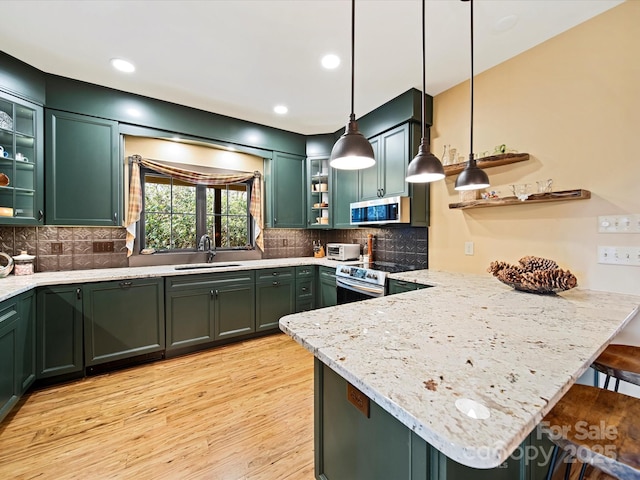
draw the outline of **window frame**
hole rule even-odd
[[[208,234],[206,226],[207,216],[211,215],[207,210],[207,204],[206,197],[207,189],[213,187],[208,185],[202,185],[193,183],[196,189],[196,236],[195,240],[196,244],[195,248],[175,249],[167,249],[157,250],[158,253],[181,253],[198,251],[198,247],[197,242],[204,234]],[[247,237],[247,245],[239,247],[221,247],[215,244],[221,242],[222,238],[212,238],[212,242],[215,246],[215,250],[228,251],[245,250],[248,248],[255,249],[254,228],[254,223],[251,218],[250,212],[251,190],[251,180],[235,183],[231,185],[244,185],[247,198],[246,213]],[[141,167],[140,171],[141,193],[142,201],[139,225],[139,249],[140,251],[146,248],[146,222],[145,187],[147,175],[166,178],[172,181],[176,180],[173,176],[160,173],[145,167]],[[229,217],[229,215],[220,213],[220,217]],[[224,185],[227,187],[226,192],[229,185]]]

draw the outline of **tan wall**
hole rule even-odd
[[[640,49],[640,1],[629,1],[477,76],[475,82],[475,152],[492,151],[499,143],[532,155],[528,162],[488,169],[492,189],[499,190],[502,196],[511,195],[508,185],[552,178],[555,190],[582,188],[592,191],[592,198],[588,200],[467,210],[450,210],[447,205],[460,200],[453,187],[455,176],[432,186],[432,219],[430,231],[430,268],[480,273],[496,258],[514,263],[525,254],[552,258],[575,274],[582,288],[640,294],[640,267],[601,265],[597,263],[597,245],[640,246],[640,234],[597,234],[597,215],[640,213]],[[433,150],[440,158],[445,144],[450,144],[466,155],[469,149],[469,85],[467,81],[437,96],[434,100]],[[463,244],[469,240],[475,243],[475,256],[465,256]]]
[[[241,171],[250,172],[256,171],[263,172],[263,159],[255,156],[246,154],[179,142],[142,137],[126,136],[125,141],[125,158],[134,154],[138,154],[146,158],[173,162]]]

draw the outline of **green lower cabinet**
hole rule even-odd
[[[85,284],[83,296],[85,364],[87,367],[141,355],[165,351],[164,306],[164,284],[162,278],[150,278]]]
[[[254,273],[250,271],[166,278],[165,288],[166,302],[166,349],[168,353],[189,347],[208,344],[219,340],[255,332],[255,312]]]
[[[492,469],[475,469],[460,464],[450,459],[431,446],[394,417],[369,399],[369,417],[347,400],[347,381],[321,362],[315,358],[315,477],[322,480],[462,480],[538,480],[544,478],[552,445],[536,428],[502,466]]]
[[[316,273],[316,267],[312,266],[300,266],[296,268],[296,312],[309,311],[315,308]]]
[[[293,267],[286,267],[282,268],[265,269],[257,271],[255,296],[256,300],[256,331],[266,331],[279,329],[279,319],[284,316],[295,312],[295,301],[296,297],[295,282],[295,271]]]
[[[23,395],[36,379],[36,296],[34,291],[29,292],[18,296],[18,310],[20,317],[18,333],[19,351],[18,378],[20,394]]]
[[[66,285],[68,286],[42,287],[37,290],[36,338],[36,373],[38,379],[82,372],[84,367],[83,358],[82,285]]]
[[[7,301],[0,303],[0,420],[4,418],[18,401],[21,393],[19,386],[19,327],[20,319],[17,306],[15,300],[12,299]]]
[[[337,305],[337,294],[335,272],[335,268],[331,267],[319,266],[319,284],[318,307],[320,308]]]
[[[388,279],[387,293],[388,295],[428,288],[429,286],[427,285],[410,282],[394,279]]]

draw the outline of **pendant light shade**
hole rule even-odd
[[[335,169],[352,170],[364,169],[375,165],[375,161],[373,149],[370,143],[360,132],[355,118],[354,107],[354,88],[355,66],[355,0],[352,0],[352,37],[351,41],[352,51],[351,76],[351,110],[350,119],[346,127],[345,132],[334,145],[330,157],[330,166]]]
[[[465,168],[459,175],[456,180],[454,189],[459,191],[476,190],[486,188],[490,186],[488,175],[484,171],[477,167],[473,150],[473,123],[474,101],[474,27],[473,0],[461,0],[470,2],[470,28],[471,50],[471,64],[470,87],[470,150],[469,159]]]
[[[423,84],[422,99],[422,116],[421,120],[422,126],[422,136],[417,155],[412,160],[408,165],[406,181],[410,183],[427,183],[440,180],[445,177],[443,166],[437,157],[430,152],[429,144],[426,137],[425,115],[426,91],[426,55],[425,40],[426,36],[425,17],[425,0],[422,0],[422,80]]]

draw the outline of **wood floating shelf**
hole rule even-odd
[[[493,199],[481,199],[449,204],[449,209],[466,209],[490,207],[495,207],[511,205],[521,205],[537,203],[564,201],[589,199],[591,196],[591,192],[583,189],[576,189],[542,194],[533,194],[529,196],[527,200],[521,201],[515,196]]]
[[[529,153],[506,153],[504,154],[494,155],[480,158],[476,160],[477,166],[482,169],[510,164],[529,160]],[[445,176],[450,176],[458,174],[464,169],[467,164],[466,160],[465,162],[444,166]]]

